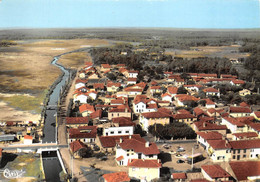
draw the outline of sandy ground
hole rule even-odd
[[[27,120],[34,121],[38,121],[40,119],[40,115],[38,114],[31,114],[30,112],[24,111],[19,111],[13,108],[8,106],[5,102],[0,102],[0,121],[29,121]]]

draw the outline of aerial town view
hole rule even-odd
[[[171,182],[213,182],[260,181],[260,7],[260,1],[256,0],[78,0],[36,0],[1,0],[0,5],[0,170],[0,182]]]

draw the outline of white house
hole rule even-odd
[[[137,78],[139,72],[134,70],[130,70],[129,72],[128,70],[129,78]]]
[[[133,135],[134,131],[134,126],[121,126],[115,127],[116,126],[112,127],[108,127],[103,129],[103,135],[106,136],[111,136],[126,135]]]
[[[154,112],[156,112],[158,109],[157,103],[152,99],[147,98],[147,96],[145,95],[137,95],[134,100],[133,104],[133,108],[135,113]]]
[[[163,101],[167,101],[172,102],[172,98],[170,94],[169,93],[165,93],[161,95]]]
[[[33,136],[25,135],[24,138],[24,144],[27,145],[31,145],[33,142]]]
[[[222,139],[222,135],[219,133],[215,131],[211,132],[213,131],[208,131],[210,132],[196,132],[197,134],[197,143],[201,144],[204,149],[208,150],[209,146],[208,142],[206,141],[211,140],[220,140]]]
[[[83,82],[77,82],[75,85],[75,89],[82,88],[80,87],[85,87],[86,86],[85,82],[81,81]]]
[[[129,138],[123,140],[121,137],[119,143],[117,143],[116,150],[116,163],[117,161],[118,165],[127,166],[130,159],[150,159],[148,160],[157,159],[158,157],[159,151],[156,144],[147,142],[143,139],[138,140],[131,137],[131,135],[129,135]]]
[[[236,118],[228,117],[223,117],[221,123],[222,125],[226,125],[227,127],[231,132],[232,133],[248,132],[246,130],[246,125],[243,123],[236,120]]]
[[[83,104],[87,103],[87,99],[89,98],[88,94],[84,93],[81,93],[74,96],[74,103],[78,101],[79,102]]]

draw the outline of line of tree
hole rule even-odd
[[[171,124],[165,125],[160,124],[156,124],[149,126],[148,130],[152,135],[162,139],[178,139],[183,138],[190,139],[194,139],[196,138],[196,134],[192,128],[185,123],[177,122],[172,122]]]

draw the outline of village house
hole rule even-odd
[[[201,109],[202,108],[197,107],[193,109],[193,113],[197,118],[198,120],[202,117],[206,116],[207,118],[208,114]]]
[[[118,165],[123,166],[127,166],[129,162],[130,159],[143,159],[148,160],[157,159],[160,152],[159,151],[156,144],[155,143],[151,143],[147,141],[142,140],[134,139],[130,134],[128,139],[124,139],[120,138],[120,139],[116,146],[116,161]]]
[[[97,139],[96,143],[100,148],[102,152],[113,152],[115,151],[116,143],[116,142],[120,140],[121,137],[124,141],[124,139],[128,139],[129,137],[129,135],[119,135],[115,136],[99,136]],[[140,140],[144,142],[146,141],[138,134],[135,134],[131,136],[131,138],[135,138],[136,140]]]
[[[172,97],[169,93],[165,93],[161,95],[162,101],[165,101],[172,102]]]
[[[236,181],[244,182],[251,181],[255,181],[260,179],[260,170],[259,165],[260,167],[260,161],[241,161],[237,162],[231,161],[233,162],[229,162],[229,164],[235,176],[234,176]]]
[[[235,118],[229,117],[223,117],[222,120],[221,124],[227,126],[227,128],[232,132],[230,133],[246,132],[247,132],[247,128],[248,129],[246,125],[246,124],[243,123],[239,121]]]
[[[79,111],[83,117],[89,116],[91,113],[95,112],[95,109],[93,105],[88,104],[84,104],[80,106],[79,107]]]
[[[223,139],[223,135],[218,132],[214,131],[207,131],[203,132],[196,132],[197,134],[197,143],[198,143],[206,150],[208,150],[209,146],[208,142],[206,141],[211,140],[221,140]]]
[[[171,87],[171,86],[167,88],[167,92],[172,96],[170,97],[173,97],[177,95],[178,88],[176,87]]]
[[[203,90],[205,93],[207,97],[212,96],[220,97],[220,93],[219,90],[218,90],[214,88],[210,88],[212,87],[208,88],[203,89]]]
[[[139,71],[131,70],[129,70],[128,73],[128,77],[131,78],[137,78]]]
[[[260,123],[251,123],[247,126],[249,126],[249,130],[252,131],[256,132],[260,138]]]
[[[66,117],[66,127],[71,128],[77,128],[81,126],[88,126],[89,122],[89,118],[87,117]]]
[[[114,118],[119,117],[127,117],[132,118],[132,111],[129,107],[128,105],[120,105],[115,108],[110,109],[108,112],[108,119],[111,120]]]
[[[238,160],[259,159],[260,157],[260,139],[255,139],[257,140],[245,140],[229,141],[229,143],[232,149],[231,156],[231,160]]]
[[[244,132],[242,133],[232,133],[232,140],[245,140],[254,139],[258,139],[259,137],[257,133],[255,132]]]
[[[187,90],[191,92],[199,92],[200,88],[204,87],[201,85],[183,85],[183,87]]]
[[[86,87],[87,80],[85,80],[77,79],[75,83],[75,89],[81,88],[82,87]]]
[[[116,118],[113,118],[111,123],[103,128],[103,135],[105,136],[109,136],[126,135],[133,135],[134,133],[134,129],[135,123],[133,123],[129,117],[120,117]]]
[[[151,112],[156,112],[158,108],[157,103],[156,104],[155,100],[147,98],[147,96],[145,95],[138,95],[134,98],[133,105],[134,113],[138,113]]]
[[[137,84],[135,84],[135,85],[124,88],[124,91],[127,92],[129,97],[135,97],[137,95],[141,95],[144,90],[146,87],[146,83],[142,82],[141,82]]]
[[[128,78],[126,81],[127,85],[132,85],[136,84],[137,80],[137,78]]]
[[[230,83],[232,86],[241,86],[246,83],[244,82],[246,81],[240,80],[231,80]]]
[[[188,113],[180,113],[182,114],[177,114],[173,115],[173,119],[178,122],[185,122],[187,124],[191,124],[197,120],[197,117],[192,114]]]
[[[93,73],[87,76],[89,77],[86,77],[90,80],[91,79],[99,79],[99,75],[97,73]]]
[[[203,99],[206,101],[205,106],[207,109],[211,108],[215,108],[216,106],[215,101],[214,103],[211,99],[207,98],[208,99]]]
[[[116,95],[116,97],[128,98],[128,93],[123,91],[119,92],[117,92]]]
[[[194,96],[183,94],[177,94],[179,95],[175,95],[175,99],[177,103],[177,106],[184,106],[188,103],[186,102],[192,101],[196,102],[199,101],[199,98],[194,97]]]
[[[80,151],[81,150],[86,149],[86,146],[81,141],[77,140],[75,141],[74,141],[69,144],[70,146],[70,153],[73,154],[74,158],[81,158]]]
[[[204,178],[210,181],[226,181],[230,180],[232,176],[226,171],[222,168],[221,169],[220,165],[204,165],[202,166],[201,167],[201,173],[203,174]]]
[[[253,115],[256,120],[260,121],[260,111],[254,111],[252,115]]]
[[[152,95],[155,94],[161,94],[163,91],[160,86],[151,86],[150,88],[150,92]]]
[[[167,77],[173,74],[173,72],[166,72],[165,70],[164,75],[166,77]]]
[[[72,128],[68,129],[68,143],[70,143],[77,140],[82,142],[86,144],[93,143],[95,142],[97,134],[97,126],[83,126],[76,128]]]
[[[116,99],[118,97],[115,95],[105,95],[105,102],[106,104],[110,104],[112,100]]]
[[[95,83],[94,82],[93,87],[95,90],[96,91],[104,91],[105,87],[104,83]]]
[[[229,112],[230,116],[235,117],[239,117],[250,116],[252,112],[250,108],[246,107],[233,107],[231,106],[229,110]]]
[[[247,89],[242,89],[244,90],[239,91],[239,95],[242,96],[251,95],[251,91]]]
[[[157,112],[154,112],[142,113],[139,118],[139,122],[143,129],[143,130],[148,131],[149,126],[156,124],[161,124],[163,125],[170,124],[170,123],[172,116],[171,111],[170,111],[167,109],[159,108]]]
[[[114,93],[118,91],[120,86],[122,85],[119,83],[108,82],[106,88],[107,86],[107,92],[109,92]]]
[[[112,67],[108,64],[101,64],[101,68],[100,71],[103,72],[109,71],[111,68]]]
[[[215,131],[221,133],[222,135],[226,135],[227,131],[227,126],[225,125],[218,125],[214,123],[212,123],[205,121],[197,121],[199,122],[195,122],[193,126],[194,126],[194,131],[207,131],[207,130],[211,131]]]
[[[223,139],[219,140],[208,140],[209,147],[207,151],[208,155],[209,155],[213,162],[222,162],[226,161],[226,162],[230,160],[231,158],[231,147],[228,141],[226,140],[222,140]]]
[[[160,169],[162,166],[162,165],[159,159],[155,160],[149,160],[135,159],[131,159],[128,164],[129,170],[129,176],[132,177],[137,178],[143,181],[151,181],[155,179],[159,179],[160,177]]]
[[[31,145],[33,142],[33,136],[27,135],[25,135],[23,139],[25,145]]]
[[[85,70],[89,69],[93,67],[93,63],[91,62],[85,62],[84,70]]]

